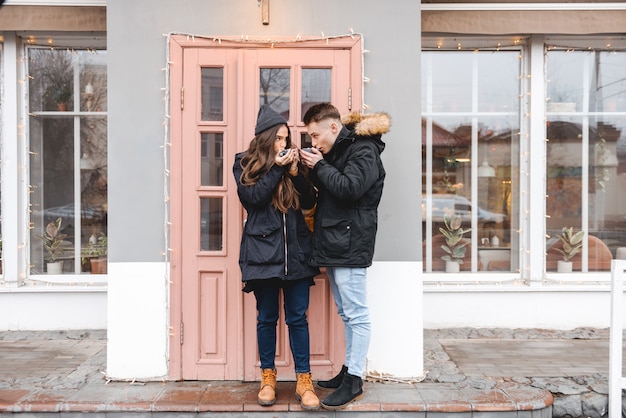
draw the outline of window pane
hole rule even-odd
[[[202,68],[201,73],[201,118],[205,121],[219,121],[223,120],[224,105],[223,100],[223,88],[224,84],[223,75],[223,68]]]
[[[103,117],[86,117],[80,119],[81,145],[79,166],[81,190],[80,194],[81,218],[81,250],[82,272],[106,273],[106,263],[103,271],[98,268],[103,263],[99,259],[106,261],[106,257],[108,253],[107,226],[108,186],[107,153],[107,119]]]
[[[422,109],[427,111],[440,112],[451,112],[472,111],[472,93],[472,62],[473,52],[437,51],[439,52],[425,52],[428,56],[428,60],[424,62],[423,75],[428,73],[430,85],[422,90]],[[433,91],[431,95],[425,94],[429,90]]]
[[[201,184],[204,186],[223,186],[223,133],[203,133],[201,136]]]
[[[288,120],[290,119],[289,111],[290,95],[290,68],[260,68],[260,105],[269,104],[274,110],[282,115]]]
[[[626,136],[626,116],[609,112],[624,112],[625,91],[626,53],[619,52],[581,51],[552,51],[547,54],[548,91],[550,95],[548,104],[547,142],[546,227],[548,235],[546,267],[547,271],[555,271],[559,260],[565,260],[564,255],[558,251],[563,249],[558,237],[563,232],[563,228],[573,228],[574,232],[584,230],[588,237],[582,240],[582,250],[571,258],[573,271],[610,271],[610,259],[617,256],[618,248],[626,247],[626,220],[624,216],[623,194],[615,191],[626,190]]]
[[[65,271],[73,271],[73,256],[75,217],[74,192],[74,141],[73,137],[74,129],[74,121],[72,117],[54,118],[30,117],[31,163],[30,180],[31,186],[31,204],[33,228],[31,235],[31,273],[40,274],[46,271],[45,263],[58,260],[63,262]],[[48,224],[61,218],[59,234],[66,234],[61,243],[53,243],[54,247],[46,249],[42,238]]]
[[[519,80],[520,68],[520,59],[518,53],[500,53],[503,51],[493,52],[479,52],[479,58],[477,61],[477,86],[478,110],[484,112],[519,112],[519,101],[520,84]]]
[[[425,79],[422,85],[423,104],[429,106],[424,109],[422,123],[422,164],[424,171],[422,178],[422,190],[423,251],[425,270],[430,271],[443,271],[448,254],[442,246],[453,249],[439,228],[445,228],[444,215],[459,216],[466,250],[459,268],[463,271],[514,271],[519,270],[519,242],[517,232],[519,228],[519,155],[520,151],[519,100],[519,51],[478,52],[426,51],[423,55],[423,74]],[[471,257],[476,246],[476,258]]]
[[[30,107],[29,131],[30,173],[31,243],[30,247],[31,275],[53,272],[46,265],[52,261],[62,261],[62,273],[107,272],[93,267],[96,260],[102,259],[106,267],[107,243],[107,117],[102,115],[84,116],[86,112],[105,112],[107,108],[106,51],[99,51],[28,48]],[[59,94],[53,93],[62,90],[69,85],[69,104],[65,113],[57,113],[63,109],[57,105]]]
[[[200,198],[201,208],[201,217],[200,234],[201,238],[200,247],[201,251],[221,251],[223,247],[223,239],[222,235],[223,227],[223,211],[222,198]]]
[[[103,112],[107,111],[107,80],[106,51],[96,51],[92,52],[82,51],[76,51],[76,59],[79,61],[81,94],[80,97],[81,111],[94,112]]]
[[[30,48],[29,53],[29,72],[30,76],[29,85],[30,111],[65,111],[74,109],[74,64],[72,52],[64,49],[42,49]]]
[[[303,116],[310,107],[318,103],[331,102],[331,69],[302,69],[301,116]]]

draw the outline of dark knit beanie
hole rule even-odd
[[[282,116],[271,108],[269,104],[263,104],[259,110],[255,130],[255,136],[266,130],[274,126],[281,124],[287,124],[287,120]]]

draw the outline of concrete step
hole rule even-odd
[[[447,417],[552,418],[552,395],[549,391],[505,382],[493,389],[459,388],[453,384],[433,383],[394,383],[366,382],[364,386],[365,397],[341,411],[304,411],[294,397],[295,382],[279,382],[277,388],[277,403],[267,408],[258,405],[256,398],[259,384],[255,382],[191,381],[179,382],[134,382],[89,382],[81,388],[63,388],[61,384],[53,388],[32,388],[0,389],[0,417],[7,418],[12,416],[27,417],[69,417],[74,416],[109,417],[119,413],[135,417],[152,417],[167,418],[195,416],[202,417],[300,417],[304,416],[327,417],[351,416],[358,417]],[[322,398],[332,391],[316,388],[317,395]]]

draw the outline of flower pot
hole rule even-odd
[[[47,274],[62,274],[63,266],[63,261],[58,261],[56,262],[51,262],[47,263]]]
[[[107,259],[105,258],[94,258],[90,260],[91,270],[91,274],[107,274]]]
[[[460,263],[453,261],[446,261],[445,270],[448,273],[458,273],[460,270]]]
[[[572,267],[573,263],[570,261],[558,260],[557,265],[557,272],[562,273],[568,273],[572,272]]]

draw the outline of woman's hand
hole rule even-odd
[[[288,171],[291,176],[295,176],[298,174],[298,170],[299,154],[297,148],[289,148],[291,149],[286,149],[276,154],[275,163],[280,166],[285,166],[289,165]]]
[[[291,149],[284,149],[284,150],[277,152],[275,158],[275,164],[279,165],[280,166],[285,166],[291,163],[291,162],[293,158],[293,150]]]

